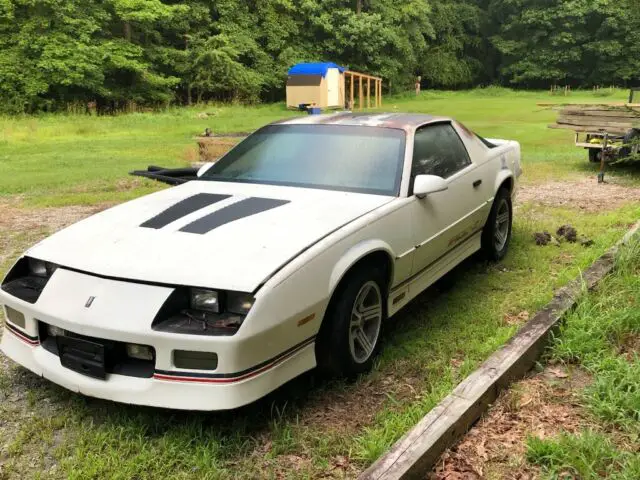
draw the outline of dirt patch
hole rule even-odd
[[[600,184],[593,178],[580,179],[582,180],[564,181],[558,181],[540,184],[521,185],[518,191],[517,204],[531,203],[553,207],[573,208],[588,212],[597,212],[617,209],[626,203],[640,201],[640,189],[609,182]]]
[[[16,206],[16,201],[0,202],[0,255],[0,275],[8,262],[15,257],[19,256],[26,248],[49,235],[61,229],[108,207],[108,204],[92,206],[76,206],[36,208],[21,208]]]
[[[85,206],[49,207],[41,208],[16,208],[6,204],[0,204],[0,209],[3,213],[0,217],[0,231],[5,230],[17,233],[23,232],[35,229],[44,229],[52,233],[93,214],[105,209],[109,205]]]
[[[545,438],[556,435],[561,431],[577,432],[587,425],[586,415],[578,403],[577,393],[592,381],[589,375],[576,367],[570,370],[557,366],[549,366],[542,372],[517,383],[500,397],[485,416],[470,430],[460,443],[445,452],[428,478],[442,480],[466,480],[490,478],[521,480],[537,478],[539,471],[525,461],[526,439],[529,435]]]

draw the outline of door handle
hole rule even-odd
[[[482,181],[483,180],[479,179],[473,182],[473,187],[476,188],[481,185]]]

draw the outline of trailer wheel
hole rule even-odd
[[[592,149],[588,149],[589,161],[592,163],[600,163],[601,159],[601,151],[602,150],[590,148]]]
[[[619,149],[619,157],[624,158],[628,157],[633,153],[637,152],[637,148],[638,147],[634,148],[634,144],[638,144],[640,141],[640,130],[635,129],[631,129],[625,134],[623,142],[624,146]]]

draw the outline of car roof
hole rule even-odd
[[[418,127],[427,123],[431,123],[439,121],[450,121],[452,118],[416,113],[362,113],[343,112],[339,113],[301,116],[288,119],[284,119],[273,123],[283,125],[307,125],[318,124],[327,125],[358,126],[379,127],[401,129],[408,131],[414,130]]]

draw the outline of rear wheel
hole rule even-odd
[[[333,375],[351,377],[369,370],[379,349],[379,340],[383,322],[386,317],[386,282],[383,274],[380,270],[363,266],[348,274],[335,294],[326,313],[316,344],[316,354],[319,368]]]
[[[640,141],[640,130],[632,129],[628,131],[623,140],[624,146],[620,148],[618,153],[620,158],[625,158],[635,153],[639,150],[637,146]]]
[[[487,221],[482,232],[482,249],[489,260],[499,261],[506,255],[511,238],[512,228],[512,205],[509,191],[504,187],[498,190]]]

